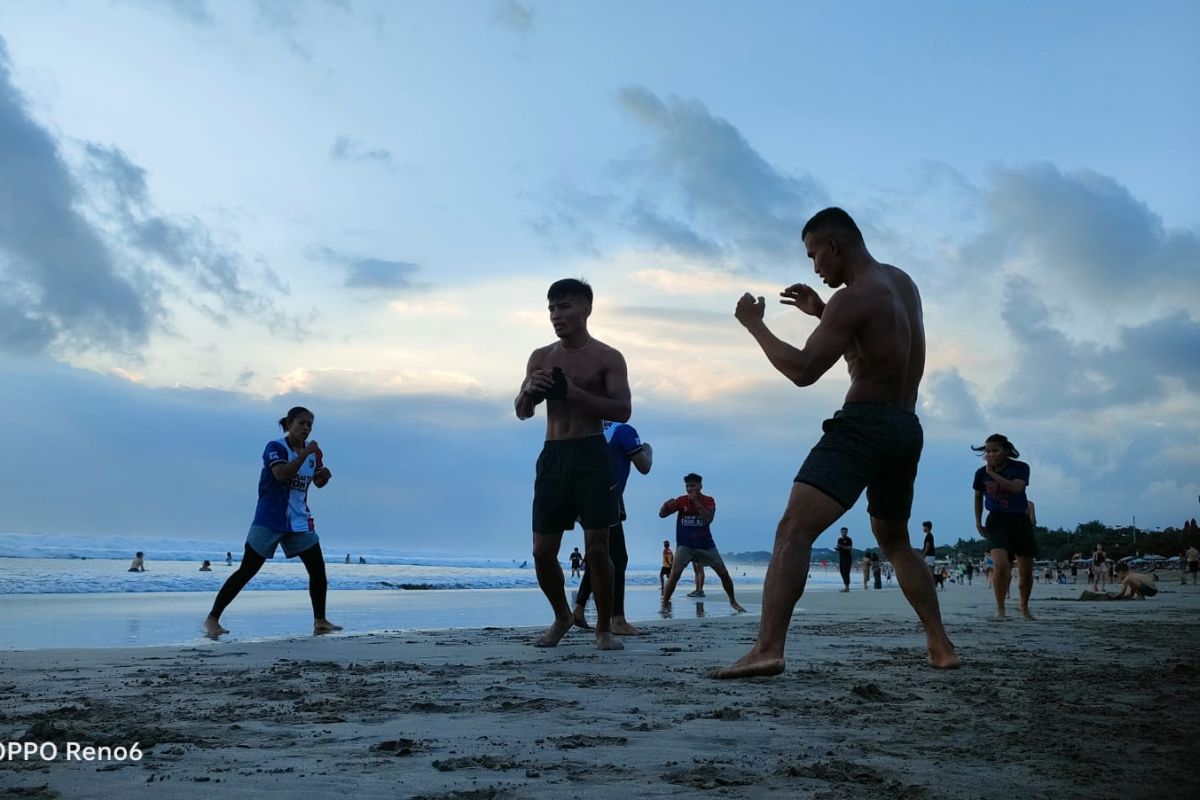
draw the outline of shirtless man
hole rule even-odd
[[[797,474],[776,535],[773,554],[764,584],[762,615],[756,643],[740,660],[710,674],[718,679],[776,675],[784,671],[784,645],[791,616],[806,584],[812,542],[854,505],[865,487],[873,532],[906,597],[924,625],[930,664],[937,668],[958,668],[960,661],[944,630],[932,577],[923,560],[910,546],[907,522],[911,513],[913,485],[923,441],[922,430],[914,411],[926,354],[919,291],[906,273],[872,258],[854,221],[842,209],[830,208],[817,213],[803,228],[802,238],[817,275],[836,291],[827,304],[808,285],[796,284],[782,291],[782,302],[821,320],[801,350],[781,341],[764,325],[765,301],[747,293],[738,301],[735,316],[754,337],[773,366],[798,386],[812,386],[843,356],[852,381],[843,408],[823,424],[824,434]]]
[[[1158,590],[1153,576],[1129,571],[1128,565],[1122,563],[1118,566],[1118,570],[1121,575],[1121,590],[1114,594],[1084,590],[1079,599],[1087,601],[1100,600],[1143,599],[1157,595]]]
[[[625,360],[619,351],[591,337],[586,327],[593,300],[592,288],[582,280],[564,279],[551,284],[547,295],[550,320],[559,341],[533,351],[528,361],[526,377],[514,402],[518,419],[529,419],[543,399],[547,404],[546,443],[537,463],[533,509],[533,552],[538,583],[554,611],[555,620],[536,646],[553,648],[574,623],[566,595],[564,577],[558,558],[563,533],[579,520],[584,531],[585,553],[597,609],[596,640],[599,649],[624,649],[612,633],[613,567],[609,552],[609,528],[619,522],[617,497],[611,487],[609,455],[602,421],[627,422],[631,415],[631,397]]]

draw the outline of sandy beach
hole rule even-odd
[[[812,593],[804,598],[793,619],[784,676],[740,682],[712,682],[703,672],[738,657],[754,638],[757,615],[699,619],[689,612],[643,622],[649,636],[627,640],[624,652],[596,652],[587,632],[573,631],[556,650],[533,649],[540,628],[516,628],[347,635],[178,647],[37,650],[4,654],[0,675],[0,727],[6,741],[55,742],[55,759],[11,757],[0,763],[0,798],[218,796],[463,798],[716,797],[1196,797],[1192,750],[1200,735],[1200,589],[1166,580],[1151,601],[1075,603],[1082,586],[1037,586],[1032,606],[1038,620],[990,624],[991,595],[981,582],[940,592],[944,618],[965,664],[956,672],[936,672],[925,665],[922,633],[899,592]],[[67,744],[140,748],[139,761],[68,761]]]

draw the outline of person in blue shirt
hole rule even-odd
[[[997,606],[994,621],[1006,620],[1005,602],[1011,576],[1011,561],[1014,556],[1018,569],[1019,609],[1024,618],[1033,619],[1028,604],[1034,581],[1034,563],[1036,548],[1026,492],[1030,477],[1029,464],[1018,461],[1019,451],[1003,434],[993,434],[986,439],[983,446],[971,448],[984,458],[985,464],[976,471],[974,479],[974,510],[977,530],[987,541],[994,567],[994,574],[991,581]],[[988,513],[986,521],[982,518],[985,506]]]
[[[624,603],[626,569],[629,561],[623,524],[627,517],[623,496],[632,465],[642,474],[649,474],[653,460],[652,446],[647,442],[642,442],[636,429],[629,424],[604,421],[604,431],[609,450],[613,487],[618,499],[620,522],[609,529],[609,550],[613,565],[613,578],[614,582],[611,627],[614,635],[642,635],[643,631],[626,621]],[[591,594],[591,569],[586,569],[582,578],[573,610],[574,624],[582,628],[589,628],[585,615],[586,604]]]
[[[278,421],[286,436],[266,443],[259,483],[259,497],[254,519],[249,531],[241,564],[223,585],[204,624],[205,634],[215,637],[229,632],[218,621],[224,610],[281,545],[287,558],[299,556],[309,574],[309,590],[314,616],[314,634],[323,634],[342,629],[325,618],[327,583],[323,556],[307,500],[309,484],[324,487],[333,475],[323,463],[323,455],[316,440],[309,440],[315,416],[308,409],[298,406],[289,410],[287,416]]]

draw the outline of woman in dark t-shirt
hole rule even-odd
[[[974,479],[974,508],[977,530],[986,538],[995,567],[992,583],[997,609],[994,620],[1006,620],[1005,602],[1011,577],[1011,557],[1015,556],[1018,568],[1019,610],[1025,618],[1032,619],[1028,604],[1034,581],[1034,561],[1036,549],[1026,493],[1030,475],[1029,465],[1016,460],[1020,453],[1005,435],[993,434],[986,439],[983,446],[971,448],[984,457],[985,465],[976,471]],[[986,522],[982,519],[985,506],[988,512]]]

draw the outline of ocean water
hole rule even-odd
[[[136,542],[78,537],[0,534],[0,650],[70,647],[102,647],[202,643],[200,624],[221,585],[239,565],[226,566],[222,546],[206,542]],[[533,566],[523,568],[512,559],[465,558],[454,555],[378,551],[364,553],[369,564],[344,563],[344,556],[327,561],[329,617],[352,633],[397,630],[540,626],[549,623],[549,606],[538,588]],[[221,619],[233,632],[226,640],[244,641],[303,634],[311,628],[307,573],[298,559],[277,558],[266,563]],[[717,577],[708,570],[704,599],[686,598],[694,586],[690,570],[682,577],[670,611],[660,609],[658,565],[631,564],[626,576],[627,617],[632,621],[669,617],[716,616],[732,613]],[[727,564],[742,602],[753,613],[760,609],[743,598],[757,596],[765,576],[765,564]],[[823,570],[815,564],[809,580],[809,590],[831,590],[841,587],[836,569]],[[144,550],[146,572],[130,573],[128,568],[136,549]],[[580,580],[567,577],[567,594],[571,600]],[[209,573],[198,570],[205,557],[214,563]]]

